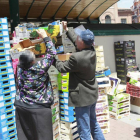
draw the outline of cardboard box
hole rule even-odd
[[[64,61],[69,60],[69,56],[70,58],[71,54],[60,54],[56,56],[58,57],[57,58],[62,61]]]
[[[10,52],[12,59],[18,59],[22,52],[27,49],[32,51],[32,53],[33,51],[35,55],[38,55],[45,54],[46,50],[46,46],[42,39],[37,39],[32,41],[29,39],[25,40],[24,40],[15,45],[14,46],[14,47],[10,49]]]
[[[136,113],[140,114],[140,98],[134,97],[131,96],[131,111]]]

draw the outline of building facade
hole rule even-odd
[[[134,0],[133,6],[131,8],[132,12],[133,10],[132,21],[134,23],[140,23],[140,0]]]
[[[103,23],[109,24],[118,23],[126,24],[130,24],[132,23],[132,19],[133,11],[132,13],[131,9],[119,9],[117,5],[117,3],[115,4],[104,12],[100,17],[100,22]]]

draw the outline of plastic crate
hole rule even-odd
[[[0,71],[0,75],[6,74],[9,73],[14,73],[14,71],[12,67],[8,67],[6,68],[1,68]]]
[[[5,139],[6,140],[18,140],[18,139],[17,135],[13,135],[15,136],[11,136]]]
[[[16,93],[16,91],[12,92],[3,94],[0,94],[0,102],[6,100],[10,99],[15,97]]]
[[[68,98],[64,98],[60,97],[60,103],[68,104]]]
[[[61,109],[60,111],[61,115],[64,115],[71,116],[75,115],[75,111],[73,110],[74,111],[68,110],[67,110],[63,109],[65,110]]]
[[[74,116],[61,115],[61,121],[71,122],[76,121],[76,117]]]
[[[69,107],[68,104],[66,104],[60,103],[60,108],[64,110],[64,109],[67,110],[72,111],[76,108],[72,107]]]
[[[17,133],[16,129],[11,129],[13,130],[10,130],[3,134],[0,134],[0,140],[4,140],[11,137],[15,136]]]
[[[0,121],[0,127],[5,127],[3,126],[9,125],[15,123],[15,116],[11,117],[4,119],[6,120]]]
[[[0,62],[0,70],[1,68],[12,67],[12,62],[11,61],[8,61],[4,62]]]
[[[13,86],[5,87],[0,89],[0,93],[3,94],[12,92],[16,90],[16,88],[14,84]]]
[[[2,56],[0,56],[0,62],[3,62],[11,60],[10,54]]]
[[[13,110],[11,111],[1,115],[0,118],[1,123],[3,120],[4,122],[4,120],[15,116],[15,110]]]
[[[9,80],[14,79],[14,74],[12,73],[8,74],[6,74],[0,75],[0,81],[5,81]]]
[[[6,23],[0,23],[0,30],[8,30],[8,24]]]
[[[1,31],[0,32],[0,36],[8,36],[9,35],[9,31],[7,30],[8,31],[3,30]]]
[[[0,83],[0,88],[2,88],[10,86],[15,85],[15,79],[10,80],[2,81]]]
[[[5,18],[0,18],[0,24],[4,23],[5,25],[7,23],[8,25],[7,18],[8,17],[3,17]]]
[[[0,108],[0,115],[4,114],[13,110],[15,110],[15,106],[12,104],[10,105],[8,105]]]
[[[3,134],[6,132],[16,128],[16,124],[15,123],[2,127],[0,127],[0,133]]]
[[[13,98],[11,99],[5,100],[1,102],[0,103],[0,108],[2,108],[2,107],[14,104],[15,98]]]
[[[59,97],[63,98],[67,98],[67,100],[69,96],[69,92],[62,92],[64,93],[59,93]]]
[[[0,42],[9,42],[10,40],[9,41],[9,36],[3,36],[5,37],[1,36],[0,37]]]

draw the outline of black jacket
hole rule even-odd
[[[74,53],[71,55],[69,60],[64,62],[57,60],[56,63],[56,67],[60,73],[70,73],[69,82],[69,106],[81,107],[90,105],[94,104],[97,100],[98,96],[98,87],[97,82],[95,77],[96,61],[96,53],[93,46],[89,49],[85,49],[79,52]],[[69,38],[73,41],[73,43],[75,42],[76,38],[73,38],[72,34],[68,30],[67,34]]]

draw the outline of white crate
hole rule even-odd
[[[98,122],[101,128],[104,127],[108,127],[109,129],[110,125],[110,122],[108,121],[104,121],[102,122]]]
[[[103,110],[103,109],[108,107],[108,102],[106,101],[104,102],[100,102],[96,104],[96,110]]]
[[[98,102],[103,101],[108,101],[107,95],[99,95],[97,102],[98,100]]]
[[[122,113],[124,114],[119,114],[112,112],[110,112],[110,118],[116,119],[116,120],[127,117],[130,115],[130,111],[126,112]]]
[[[61,133],[60,135],[60,139],[63,140],[73,140],[77,138],[77,140],[79,140],[80,140],[80,138],[78,139],[79,136],[79,134],[78,133],[74,134],[76,135],[70,134]]]
[[[105,115],[98,116],[96,117],[98,122],[101,121],[109,120],[109,114]]]
[[[106,109],[100,110],[96,110],[96,115],[109,114],[109,111],[107,107]]]

